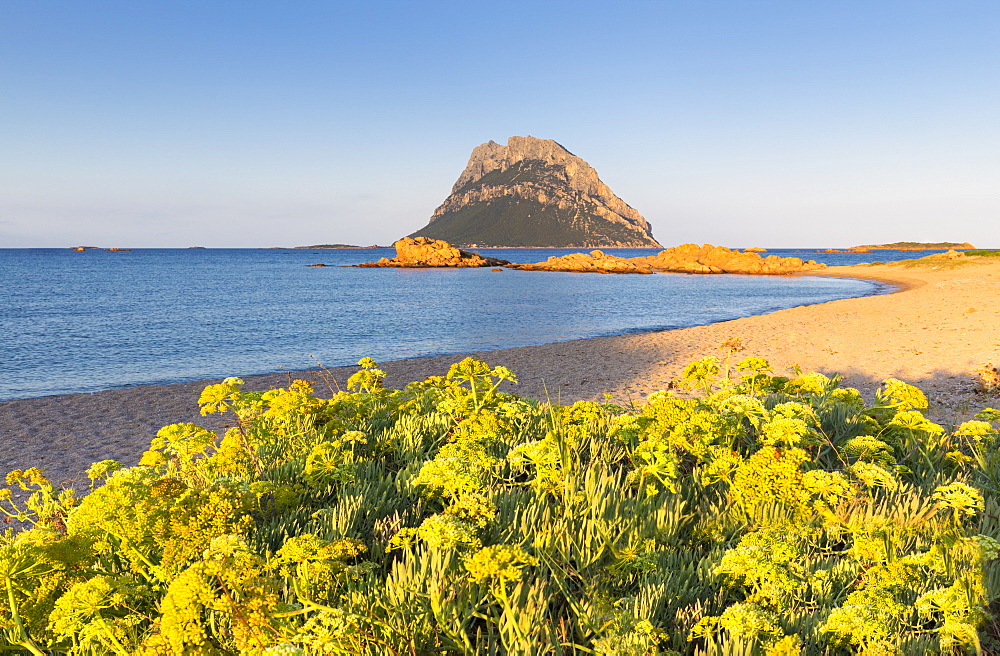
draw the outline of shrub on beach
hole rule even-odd
[[[977,388],[977,390],[987,394],[995,394],[1000,393],[1000,367],[996,366],[991,363],[985,363],[973,371]]]
[[[886,380],[873,404],[823,374],[774,377],[765,361],[751,357],[734,366],[710,357],[684,370],[690,395],[657,392],[640,408],[584,401],[567,406],[542,403],[498,390],[514,373],[470,358],[452,366],[448,374],[387,391],[374,361],[364,360],[345,391],[320,399],[304,381],[266,392],[244,392],[238,378],[205,388],[201,413],[231,412],[235,424],[221,436],[189,423],[162,428],[137,468],[105,460],[89,470],[95,488],[83,498],[55,490],[37,469],[12,472],[7,481],[34,492],[25,506],[3,498],[8,514],[35,527],[0,538],[0,648],[26,653],[117,654],[812,654],[975,653],[992,637],[990,606],[1000,595],[998,516],[1000,412],[988,409],[950,432],[926,418],[923,392],[898,380]]]

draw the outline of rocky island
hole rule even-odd
[[[428,225],[409,236],[443,240],[465,247],[499,247],[632,248],[661,247],[653,237],[649,223],[634,209],[612,192],[589,164],[553,140],[514,136],[509,138],[506,146],[490,141],[476,147],[448,197],[434,212]]]
[[[947,249],[962,250],[974,250],[975,246],[967,242],[962,243],[952,242],[935,242],[931,243],[915,242],[896,242],[891,244],[871,245],[863,245],[854,247],[845,252],[862,252],[874,250],[895,250],[908,251],[931,250],[943,250]]]
[[[551,256],[547,261],[529,264],[511,264],[510,268],[528,271],[552,271],[590,273],[620,273],[650,274],[654,272],[652,268],[645,264],[636,263],[633,259],[625,258],[606,254],[599,250],[595,250],[588,253],[574,253],[561,256]]]
[[[500,259],[481,256],[477,253],[456,248],[444,241],[420,237],[414,238],[406,237],[393,243],[397,254],[396,258],[382,258],[375,262],[363,263],[355,266],[366,268],[445,268],[492,267],[509,265],[508,261]]]
[[[658,271],[707,274],[730,273],[762,275],[782,275],[826,268],[825,264],[793,257],[782,257],[775,255],[763,257],[756,252],[746,251],[741,252],[724,247],[707,244],[700,246],[693,244],[685,244],[664,250],[656,255],[632,258],[638,264],[645,264]]]
[[[346,244],[317,244],[319,245],[296,246],[292,248],[297,249],[365,249],[384,248],[384,246],[374,245],[366,246]]]
[[[714,274],[729,273],[759,275],[781,275],[823,269],[827,266],[811,260],[805,261],[799,258],[772,256],[762,257],[757,252],[745,251],[741,252],[723,247],[708,245],[686,244],[660,251],[657,255],[623,258],[606,254],[597,249],[589,254],[578,253],[557,257],[550,257],[547,261],[533,264],[513,264],[510,268],[530,270],[609,273],[643,273],[666,272],[700,274]]]
[[[549,257],[545,262],[519,264],[500,259],[481,256],[477,253],[459,249],[442,240],[407,237],[394,243],[397,253],[396,258],[382,258],[378,261],[355,265],[364,268],[398,267],[403,268],[470,267],[504,267],[526,271],[548,271],[593,273],[646,274],[657,272],[704,274],[733,273],[759,275],[781,275],[823,269],[827,265],[792,257],[762,256],[755,252],[742,252],[711,245],[686,244],[661,251],[657,255],[626,258],[607,254],[600,250]]]

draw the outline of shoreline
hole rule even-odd
[[[894,265],[833,267],[800,275],[865,279],[893,286],[892,291],[796,307],[695,327],[590,338],[497,350],[379,362],[388,375],[385,386],[395,388],[430,375],[443,375],[451,364],[469,355],[513,370],[522,383],[512,390],[524,396],[563,402],[601,399],[606,391],[619,403],[640,402],[652,392],[665,388],[688,362],[710,355],[722,355],[718,345],[732,337],[740,338],[746,350],[737,356],[765,357],[778,374],[797,364],[805,371],[844,374],[844,385],[857,387],[869,398],[884,378],[896,377],[921,387],[932,400],[931,412],[939,421],[954,422],[989,405],[1000,406],[1000,399],[976,395],[972,369],[988,361],[1000,361],[1000,262],[975,262],[960,266],[932,263],[915,267]],[[158,429],[167,424],[190,421],[216,431],[229,425],[229,417],[198,415],[197,400],[203,387],[217,380],[173,384],[145,385],[94,392],[0,401],[0,471],[39,465],[55,483],[85,488],[88,482],[83,472],[93,462],[110,458],[134,466]],[[243,377],[248,391],[284,386],[294,379],[310,380],[321,397],[343,385],[356,366]]]
[[[828,301],[807,301],[798,306],[766,308],[757,314],[746,316],[762,316],[793,307],[799,307],[855,298],[884,295],[894,293],[904,287],[891,276],[826,274],[827,269],[781,274],[703,274],[669,271],[656,271],[657,275],[685,277],[747,277],[774,278],[831,277],[846,280],[860,280],[877,283],[870,290],[857,296],[849,296],[842,299],[835,298]],[[563,343],[641,334],[667,332],[705,326],[745,318],[737,316],[732,318],[715,320],[707,324],[696,324],[680,327],[647,327],[631,328],[618,332],[556,340],[539,344],[526,344],[493,349],[447,353],[431,353],[381,361],[397,363],[427,360],[437,358],[462,358],[473,353],[482,354]],[[165,388],[199,384],[203,387],[218,382],[221,378],[172,379],[164,377],[164,379],[77,391],[60,391],[38,395],[0,399],[0,409],[6,403],[23,401],[94,395],[140,388]],[[261,371],[254,373],[227,373],[223,376],[236,376],[246,380],[268,380],[279,377],[283,380],[293,380],[295,376],[310,375],[319,376],[322,370],[348,371],[347,377],[356,370],[356,365],[351,363],[340,365],[320,365],[316,368],[300,369],[287,369],[281,367],[276,371]],[[587,272],[560,272],[555,273],[567,273],[588,276]],[[853,269],[854,265],[847,265],[836,269]],[[0,439],[3,435],[3,427],[0,423]]]
[[[877,295],[884,295],[909,291],[927,285],[927,280],[900,275],[886,275],[877,269],[881,268],[870,265],[852,265],[846,266],[827,267],[821,270],[789,274],[795,276],[831,277],[845,279],[866,280],[882,283],[896,289]],[[872,271],[866,271],[862,269],[872,268]]]

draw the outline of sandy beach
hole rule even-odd
[[[692,328],[580,340],[511,349],[380,363],[390,388],[446,372],[449,365],[468,354],[511,369],[520,377],[519,394],[567,402],[613,394],[618,402],[641,402],[649,393],[665,388],[689,361],[708,355],[721,355],[718,346],[731,337],[739,338],[746,350],[740,355],[768,358],[775,372],[783,373],[796,364],[804,370],[843,374],[846,385],[857,387],[869,398],[881,381],[892,376],[920,386],[932,400],[931,415],[940,422],[953,423],[986,406],[998,406],[1000,398],[977,392],[973,370],[987,361],[1000,366],[1000,260],[987,258],[965,262],[944,260],[874,266],[834,267],[810,275],[873,279],[895,285],[896,293],[835,301]],[[196,403],[202,388],[213,381],[143,387],[0,402],[0,471],[38,465],[57,483],[84,489],[88,482],[84,472],[90,463],[108,458],[134,465],[160,426],[190,420],[213,430],[226,427],[227,417],[200,417]],[[343,383],[355,368],[345,367],[315,372],[246,377],[247,390],[284,386],[295,377],[313,381],[320,394]]]

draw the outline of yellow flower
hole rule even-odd
[[[538,560],[528,554],[520,547],[501,544],[482,548],[476,554],[465,560],[464,566],[470,575],[470,580],[477,582],[493,579],[501,583],[517,581],[521,578],[523,568],[527,566],[533,566],[538,564]]]

